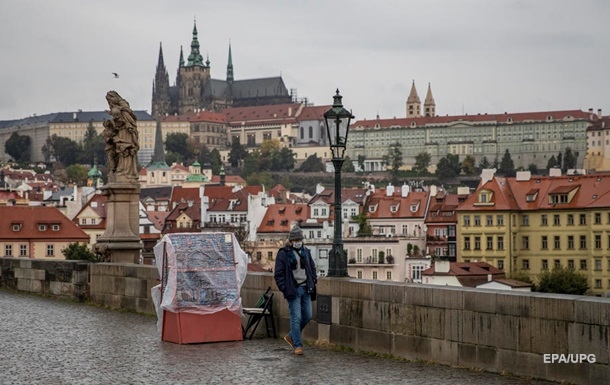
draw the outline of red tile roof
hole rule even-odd
[[[8,206],[0,206],[0,218],[2,218],[0,226],[0,240],[50,239],[51,240],[73,242],[89,242],[89,236],[55,207],[47,206],[30,206],[26,207]],[[20,224],[20,231],[13,231],[13,224]],[[39,224],[43,224],[47,225],[44,231],[39,230]],[[59,231],[52,230],[52,225],[60,225]]]
[[[325,106],[308,106],[304,107],[301,113],[298,118],[299,121],[314,120],[324,120],[324,113],[332,107],[332,105],[327,105]]]
[[[258,229],[257,233],[283,233],[288,234],[291,227],[291,223],[300,221],[305,222],[309,216],[309,206],[302,204],[274,204],[268,206],[266,213]]]
[[[247,107],[236,107],[223,110],[227,117],[228,122],[233,123],[245,121],[269,121],[290,119],[294,120],[302,105],[298,103],[292,103],[288,104],[283,104]]]
[[[172,195],[170,201],[170,208],[176,204],[182,202],[187,202],[188,200],[192,200],[200,203],[199,191],[199,187],[194,187],[190,188],[186,187],[177,186],[172,189]]]
[[[212,112],[208,111],[200,111],[200,112],[193,114],[188,117],[191,122],[203,122],[218,123],[227,124],[227,118],[225,114]]]
[[[425,217],[426,213],[426,208],[429,192],[423,191],[410,191],[406,197],[402,197],[400,188],[397,188],[392,195],[387,196],[386,189],[376,189],[369,197],[366,203],[366,214],[371,219],[402,218],[410,218]],[[416,212],[411,210],[411,206],[417,206]]]

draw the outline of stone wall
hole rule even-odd
[[[84,300],[88,297],[88,264],[81,261],[69,261],[41,260],[25,258],[0,258],[0,288],[6,288],[21,291],[54,296],[71,299]]]
[[[603,298],[443,287],[392,282],[321,278],[318,283],[318,301],[314,302],[314,319],[304,331],[304,339],[311,341],[325,341],[359,350],[445,364],[581,384],[603,384],[610,379],[610,299]],[[154,314],[150,289],[159,283],[157,270],[154,266],[103,263],[90,265],[89,301],[96,304]],[[13,258],[0,258],[1,271],[0,286],[23,291],[35,292],[72,298],[82,298],[83,271],[87,273],[87,264],[70,261],[41,261]],[[249,273],[241,292],[243,306],[252,306],[268,286],[274,293],[274,309],[278,334],[283,336],[289,329],[288,308],[270,273]],[[544,363],[544,354],[594,354],[596,363]],[[258,334],[264,334],[264,327],[259,327]]]

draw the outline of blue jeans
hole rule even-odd
[[[312,306],[310,294],[308,294],[305,286],[299,286],[297,289],[297,298],[288,301],[290,316],[290,337],[291,337],[295,348],[298,347],[302,347],[301,332],[312,318]]]

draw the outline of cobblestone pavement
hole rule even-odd
[[[503,376],[485,372],[476,372],[444,366],[410,362],[337,351],[306,345],[304,356],[293,356],[283,340],[261,338],[248,341],[185,345],[180,345],[161,341],[156,329],[156,321],[153,317],[104,309],[77,303],[0,290],[0,384],[225,384],[413,384],[482,384],[515,385],[534,384],[541,385],[550,383]]]

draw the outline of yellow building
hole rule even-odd
[[[502,178],[484,173],[483,178],[478,188],[458,209],[457,244],[458,261],[484,261],[504,270],[509,274],[522,271],[527,273],[535,279],[540,272],[561,266],[570,267],[586,275],[593,295],[605,295],[610,292],[610,174],[532,177],[529,172],[519,172],[516,178]]]

